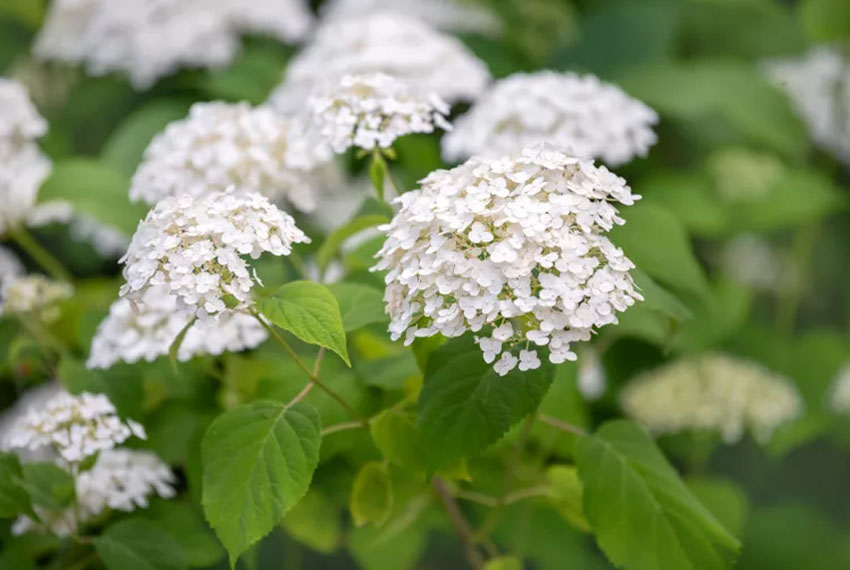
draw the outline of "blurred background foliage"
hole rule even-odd
[[[741,570],[841,570],[850,568],[850,421],[827,410],[826,394],[838,371],[850,358],[850,214],[850,175],[835,159],[815,148],[784,94],[758,73],[758,62],[770,57],[798,55],[814,44],[850,41],[849,0],[481,0],[503,17],[504,34],[462,38],[498,77],[541,68],[592,73],[619,85],[660,112],[659,141],[648,157],[618,170],[645,199],[624,214],[629,223],[612,235],[637,265],[681,301],[664,305],[671,316],[642,305],[626,312],[620,325],[600,334],[608,389],[600,400],[589,404],[575,390],[576,367],[563,365],[541,411],[588,428],[620,413],[616,393],[629,378],[676,355],[715,349],[752,358],[793,379],[806,402],[806,414],[763,447],[747,440],[728,447],[696,434],[665,437],[659,441],[692,489],[729,529],[742,538]],[[51,127],[42,145],[56,166],[40,196],[75,196],[75,206],[130,233],[144,211],[127,201],[128,182],[150,138],[197,100],[264,101],[294,50],[265,38],[249,38],[238,61],[224,70],[182,72],[138,93],[121,77],[86,78],[81,72],[31,60],[28,49],[44,13],[44,0],[0,0],[0,70],[25,79]],[[1,407],[11,404],[19,390],[54,373],[69,386],[102,387],[125,415],[145,418],[153,450],[179,469],[188,494],[198,498],[200,473],[197,442],[217,409],[262,397],[287,401],[299,387],[281,380],[297,373],[292,362],[266,346],[250,354],[196,359],[174,374],[167,361],[95,372],[80,367],[91,337],[119,288],[119,267],[70,237],[65,226],[49,226],[36,235],[82,279],[54,332],[77,352],[51,371],[35,346],[8,321],[0,321]],[[396,490],[391,524],[344,531],[340,523],[358,463],[380,458],[367,432],[344,432],[325,440],[314,490],[242,563],[247,568],[396,570],[464,567],[453,530],[401,469],[390,468]],[[569,473],[553,473],[565,497],[562,510],[527,501],[504,507],[491,524],[499,544],[527,560],[527,568],[595,570],[610,567],[582,526],[582,514],[571,510]],[[380,322],[351,333],[354,368],[327,361],[327,380],[360,409],[373,412],[417,390],[422,377],[413,355],[388,342]],[[519,430],[453,474],[499,494],[506,468],[518,482],[556,457],[570,458],[573,441],[561,432],[535,426],[521,461],[506,462]],[[191,502],[158,503],[143,514],[174,534],[196,567],[225,567],[223,552]],[[779,286],[762,289],[742,281],[721,262],[724,248],[740,234],[758,234],[791,268]],[[443,164],[436,134],[399,140],[396,173],[404,188]],[[376,244],[371,241],[346,254],[349,282],[375,283],[368,271]],[[314,393],[325,426],[347,420],[345,414]],[[270,289],[294,273],[276,264],[260,268]],[[27,536],[18,547],[32,553],[50,550],[52,538]],[[20,570],[18,553],[4,548],[0,568]],[[487,521],[488,510],[469,508],[476,523]]]

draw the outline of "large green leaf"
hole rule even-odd
[[[337,300],[326,286],[308,281],[296,281],[285,284],[276,291],[274,295],[260,299],[258,305],[261,312],[275,325],[293,334],[304,342],[318,345],[334,351],[346,362],[350,365],[347,349],[344,325]]]
[[[650,203],[639,203],[622,213],[627,222],[622,226],[615,227],[610,233],[611,240],[621,247],[638,268],[653,278],[674,288],[700,296],[704,295],[707,291],[706,277],[693,252],[689,238],[683,226],[672,212],[661,206]]]
[[[514,425],[523,418],[536,410],[552,382],[553,368],[545,359],[540,369],[523,372],[515,369],[505,376],[500,376],[484,361],[480,350],[470,335],[449,342],[441,347],[429,358],[419,402],[419,425],[430,466],[437,467],[453,460],[478,454],[499,439]]]
[[[575,457],[585,493],[585,511],[601,548],[615,565],[630,570],[725,570],[732,567],[740,544],[690,492],[644,430],[627,421],[620,420],[604,424],[595,434],[582,437],[578,443]]]
[[[388,518],[392,511],[393,501],[393,492],[392,483],[386,466],[378,462],[368,462],[358,472],[353,484],[349,505],[353,521],[358,527],[368,523],[383,524]]]
[[[425,455],[413,417],[404,412],[392,409],[387,409],[370,422],[370,431],[373,441],[386,459],[394,464],[414,470],[424,470],[426,466]]]
[[[286,515],[281,524],[285,531],[296,540],[321,553],[329,554],[337,549],[342,536],[340,510],[322,493],[313,486],[307,493]]]
[[[145,206],[132,204],[128,196],[130,181],[126,174],[103,163],[87,158],[70,158],[54,164],[53,172],[39,192],[39,201],[64,200],[71,204],[75,210],[90,216],[129,235],[133,234],[139,222],[144,216],[147,210]]]
[[[17,455],[9,453],[0,453],[0,518],[13,517],[21,513],[32,513],[30,498],[26,490],[20,485],[23,475]]]
[[[209,427],[203,439],[201,449],[203,468],[203,493],[202,502],[207,519],[228,551],[232,567],[240,555],[277,525],[283,517],[306,493],[318,462],[320,441],[320,420],[315,408],[301,402],[288,407],[276,402],[260,401],[232,409],[220,415]]]
[[[720,118],[754,143],[771,147],[781,153],[795,157],[802,156],[808,146],[806,132],[783,93],[768,83],[750,64],[707,60],[695,62],[662,64],[632,67],[620,80],[621,86],[633,96],[644,101],[664,115],[680,119],[696,120]]]
[[[103,563],[108,570],[185,570],[187,566],[181,549],[170,535],[149,521],[141,519],[126,519],[107,528],[105,532],[94,539],[94,546]]]
[[[44,462],[34,462],[21,465],[22,477],[19,481],[20,486],[25,489],[34,503],[52,510],[62,510],[72,502],[75,494],[73,477],[65,470],[52,463]]]
[[[329,288],[336,298],[338,302],[345,331],[353,331],[369,324],[388,321],[388,317],[385,312],[382,292],[371,286],[354,283],[339,282],[330,285]]]

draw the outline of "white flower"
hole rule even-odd
[[[41,215],[43,206],[36,204],[39,188],[49,175],[52,169],[51,162],[42,152],[35,143],[29,142],[16,143],[0,140],[0,236],[18,225],[37,225],[46,219]]]
[[[799,58],[769,61],[763,67],[765,73],[778,86],[786,91],[797,111],[809,129],[812,140],[844,163],[850,166],[850,116],[847,111],[850,106],[850,64],[837,47],[816,47]]]
[[[175,478],[169,467],[151,452],[126,449],[107,449],[100,452],[94,465],[89,469],[79,474],[75,482],[77,509],[71,508],[60,511],[52,511],[39,507],[35,509],[42,522],[36,522],[24,514],[13,523],[12,534],[16,536],[32,531],[52,533],[62,537],[71,535],[78,531],[76,524],[77,520],[84,523],[95,519],[109,509],[128,512],[148,506],[150,497],[155,495],[164,498],[173,498]]]
[[[720,252],[720,265],[726,274],[739,283],[756,290],[780,292],[787,291],[796,279],[796,272],[793,262],[776,250],[765,240],[757,235],[749,234],[743,234],[734,237],[725,244]]]
[[[309,128],[336,153],[342,153],[353,146],[366,150],[390,147],[396,138],[412,133],[430,133],[437,127],[447,130],[451,128],[444,116],[449,113],[449,106],[437,96],[424,97],[409,94],[406,86],[402,82],[382,73],[363,75],[346,75],[335,85],[318,89],[307,102]]]
[[[477,32],[487,34],[494,34],[500,31],[502,27],[498,17],[481,4],[462,0],[331,0],[322,4],[321,13],[324,20],[340,20],[356,18],[376,12],[387,10],[415,17],[439,29],[455,32]]]
[[[505,345],[496,370],[504,375],[516,365],[515,357],[505,356],[516,345],[530,342],[545,348],[551,363],[576,358],[570,347],[573,342],[589,340],[593,329],[617,322],[616,314],[641,299],[628,272],[634,265],[603,233],[622,221],[613,203],[632,204],[639,196],[632,195],[624,180],[600,166],[540,147],[499,159],[473,159],[451,170],[434,172],[421,182],[421,187],[396,199],[402,207],[390,224],[381,228],[388,233],[374,270],[387,270],[385,300],[391,320],[389,328],[392,338],[412,342],[415,337],[439,334],[452,338],[473,331],[488,361],[497,357],[497,344],[483,340],[489,337]],[[487,241],[473,240],[470,233],[482,236],[482,224],[493,238]],[[539,360],[526,355],[523,366],[539,366]]]
[[[841,414],[846,414],[850,413],[850,363],[847,363],[841,368],[836,376],[828,393],[829,400],[827,405],[835,412]]]
[[[507,374],[517,366],[518,358],[509,352],[503,352],[498,362],[494,365],[494,369],[498,374],[503,376]]]
[[[606,380],[605,371],[600,357],[596,350],[591,348],[581,351],[578,361],[577,387],[584,398],[588,400],[596,400],[602,396],[606,388]]]
[[[0,315],[34,315],[42,321],[47,322],[54,320],[58,315],[56,308],[57,303],[73,296],[73,288],[67,283],[57,282],[37,274],[4,280],[0,294]]]
[[[519,356],[519,370],[524,371],[540,368],[541,364],[537,352],[533,350],[521,350]]]
[[[757,363],[720,354],[709,354],[704,356],[682,359],[641,375],[630,382],[621,393],[623,409],[631,416],[656,433],[674,433],[686,430],[710,430],[720,432],[727,443],[733,443],[739,440],[748,429],[758,442],[767,442],[778,427],[797,418],[802,412],[803,404],[799,395],[789,380],[764,368]]]
[[[641,102],[630,97],[617,87],[603,82],[594,76],[542,71],[534,74],[518,73],[495,83],[467,113],[456,120],[454,131],[443,138],[443,155],[450,160],[464,159],[474,155],[494,157],[518,151],[528,146],[542,142],[574,155],[601,159],[610,165],[625,164],[636,156],[645,156],[657,138],[651,127],[658,121],[657,114]]]
[[[145,432],[141,425],[131,420],[124,421],[119,418],[113,405],[105,395],[84,393],[75,396],[65,393],[58,394],[44,404],[43,408],[33,408],[10,429],[3,446],[8,449],[36,450],[51,445],[64,460],[70,463],[77,463],[97,452],[113,448],[133,435],[145,439]]]
[[[310,44],[292,60],[286,70],[284,80],[271,96],[270,102],[283,112],[292,113],[298,111],[315,86],[335,82],[345,75],[384,72],[404,82],[414,94],[425,95],[435,93],[448,102],[474,99],[484,90],[491,77],[485,65],[470,52],[459,40],[436,31],[423,22],[406,15],[380,12],[357,18],[333,20],[323,24]]]
[[[177,299],[163,286],[155,286],[146,290],[137,306],[123,298],[115,301],[110,308],[108,317],[101,322],[93,339],[89,357],[86,364],[90,368],[108,368],[120,361],[130,363],[142,360],[151,361],[167,354],[174,341],[190,320],[189,316],[177,310]],[[198,320],[188,330],[180,346],[177,356],[182,362],[198,355],[208,354],[217,355],[227,351],[238,351],[255,347],[267,339],[266,330],[250,315],[228,312],[207,320]]]
[[[77,213],[71,218],[70,233],[74,239],[90,243],[98,253],[104,257],[113,258],[119,258],[126,250],[131,239],[123,232],[111,226],[104,224],[92,217],[82,213]]]
[[[149,497],[154,495],[164,498],[172,498],[175,494],[174,486],[175,478],[169,467],[154,454],[147,451],[124,449],[118,448],[101,452],[92,468],[79,474],[76,484],[77,496],[84,520],[94,518],[108,509],[130,512],[138,508],[148,507]]]
[[[5,449],[5,443],[11,430],[28,414],[31,409],[43,409],[45,404],[59,394],[65,393],[65,390],[58,381],[50,381],[28,389],[19,395],[12,405],[0,413],[0,449]],[[43,447],[35,450],[23,449],[16,449],[15,452],[22,461],[53,461],[58,457],[53,447]]]
[[[47,123],[34,106],[25,87],[16,80],[0,77],[0,139],[11,141],[29,141],[43,136],[47,130]]]
[[[121,295],[133,302],[141,303],[148,288],[162,285],[177,298],[178,309],[205,318],[229,308],[242,308],[250,304],[250,292],[255,281],[243,256],[257,259],[264,251],[279,256],[290,254],[292,243],[309,242],[305,234],[297,228],[292,217],[276,208],[264,197],[256,193],[218,192],[197,198],[187,195],[164,198],[140,224],[126,253],[120,261],[125,264],[124,275],[127,282],[121,287]]]
[[[238,0],[54,0],[51,5],[36,41],[35,54],[41,58],[84,64],[89,74],[101,75],[117,71],[125,72],[136,88],[148,88],[159,78],[172,73],[183,67],[220,67],[230,62],[239,51],[239,31],[268,33],[286,41],[299,40],[309,32],[312,18],[304,0],[276,0],[272,2],[242,2]]]
[[[284,117],[266,107],[253,108],[246,103],[211,102],[194,104],[187,118],[168,125],[163,133],[156,136],[146,150],[142,162],[135,173],[130,191],[130,199],[146,201],[151,206],[167,196],[182,194],[201,196],[233,187],[239,190],[258,192],[274,200],[286,200],[299,210],[310,211],[316,206],[311,185],[311,170],[319,164],[319,154],[308,145],[292,120]]]
[[[24,273],[23,266],[19,260],[13,252],[6,248],[0,246],[0,291],[5,283],[14,280]]]

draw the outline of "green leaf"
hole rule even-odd
[[[131,518],[117,523],[107,528],[105,532],[94,540],[94,546],[103,563],[108,570],[183,570],[187,568],[182,551],[170,535],[147,520]]]
[[[204,568],[215,565],[224,557],[225,553],[212,531],[204,520],[199,508],[193,504],[176,500],[161,500],[153,503],[151,507],[141,512],[141,516],[155,524],[157,528],[166,532],[178,544],[184,555],[187,563],[191,567]]]
[[[353,521],[356,526],[362,526],[368,523],[373,523],[379,525],[383,524],[390,516],[394,500],[392,483],[386,466],[378,462],[368,462],[358,472],[353,484],[349,505]]]
[[[350,362],[347,350],[345,332],[338,302],[329,289],[323,285],[308,281],[296,281],[285,284],[272,296],[260,299],[258,305],[260,312],[275,325],[293,334],[302,341],[327,348],[335,352],[350,366]]]
[[[338,301],[344,329],[347,333],[370,324],[389,321],[385,311],[382,291],[370,286],[354,283],[337,282],[328,287]]]
[[[522,560],[514,556],[500,556],[491,559],[484,565],[483,570],[522,570],[523,568]]]
[[[315,408],[302,402],[288,407],[276,402],[260,401],[232,409],[220,415],[208,428],[201,445],[203,469],[203,493],[202,502],[207,519],[228,551],[232,568],[240,555],[274,528],[284,516],[306,493],[318,462],[320,442],[320,420]]]
[[[675,288],[700,296],[706,295],[707,289],[706,277],[693,252],[689,238],[684,228],[674,214],[665,208],[651,203],[639,203],[622,213],[627,222],[622,226],[615,227],[610,233],[611,240],[621,247],[638,268],[654,279]]]
[[[413,417],[404,412],[392,409],[387,409],[370,422],[370,431],[374,442],[385,458],[392,463],[399,466],[418,471],[426,469],[426,458]]]
[[[371,213],[359,216],[333,231],[324,241],[316,254],[316,263],[320,271],[324,271],[337,254],[343,243],[349,238],[367,229],[389,222],[389,218],[386,215],[378,213]]]
[[[127,175],[100,162],[87,158],[70,158],[55,163],[50,177],[39,190],[39,201],[44,202],[50,200],[63,200],[69,202],[75,210],[90,216],[129,235],[133,234],[139,222],[147,212],[146,206],[131,204],[128,194],[130,181]]]
[[[584,532],[589,532],[591,528],[583,509],[583,500],[584,494],[583,487],[576,468],[572,466],[556,465],[549,468],[545,473],[550,486],[549,495],[552,499],[553,505],[563,518],[574,527]]]
[[[103,145],[100,157],[103,163],[128,175],[132,175],[141,161],[144,151],[155,135],[162,131],[169,123],[182,119],[186,116],[189,105],[183,101],[164,99],[166,100],[155,100],[131,113],[112,133]]]
[[[44,0],[4,0],[0,5],[0,16],[6,15],[17,20],[26,26],[31,30],[36,30],[40,27],[43,17],[45,8],[45,4]]]
[[[678,321],[682,321],[690,319],[692,315],[691,311],[674,295],[659,285],[640,269],[635,269],[630,272],[635,282],[644,298],[643,306],[653,310]]]
[[[33,515],[29,494],[20,484],[23,477],[22,469],[17,456],[11,453],[0,453],[0,518],[14,517],[22,513]]]
[[[285,531],[296,540],[323,554],[330,554],[337,549],[341,541],[342,533],[340,518],[340,510],[321,492],[313,488],[287,513],[281,524]]]
[[[731,480],[721,478],[705,476],[701,477],[687,478],[686,483],[688,488],[717,518],[730,532],[737,536],[742,534],[748,513],[749,507],[746,495],[742,489]]]
[[[816,41],[822,42],[843,41],[850,35],[850,4],[844,0],[802,0],[798,5],[799,16],[804,28],[809,36]]]
[[[732,567],[741,544],[723,526],[690,492],[644,430],[629,422],[620,420],[604,424],[595,434],[582,437],[578,443],[575,457],[585,494],[585,512],[592,525],[598,544],[616,566],[632,570],[725,570]]]
[[[26,490],[33,502],[48,509],[58,511],[70,505],[74,498],[75,492],[73,477],[65,470],[52,463],[42,462],[21,464],[22,477],[19,481],[20,486]]]
[[[168,357],[175,375],[179,374],[178,365],[178,356],[180,348],[190,328],[195,324],[197,317],[192,317],[180,331],[169,347],[168,352]]]
[[[429,465],[433,468],[464,457],[468,457],[479,453],[498,440],[514,425],[537,408],[552,382],[553,368],[544,357],[541,368],[524,372],[515,369],[505,376],[499,376],[485,360],[470,335],[449,341],[432,354],[428,361],[423,387],[419,401],[419,427],[426,450]]]
[[[726,61],[704,60],[632,67],[618,83],[631,95],[645,102],[663,115],[686,120],[715,120],[719,117],[755,143],[768,146],[788,156],[798,157],[803,155],[808,145],[804,127],[790,106],[787,98],[780,90],[771,85],[749,64]]]
[[[372,159],[369,169],[369,175],[374,188],[375,188],[379,199],[382,201],[384,200],[384,185],[387,174],[387,166],[385,161],[379,152],[373,152]]]

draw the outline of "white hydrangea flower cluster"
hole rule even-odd
[[[172,73],[183,67],[218,67],[228,64],[239,51],[239,33],[243,31],[271,34],[285,41],[299,40],[308,33],[312,25],[312,18],[304,0],[276,0],[272,2],[241,2],[237,0],[54,0],[51,5],[35,46],[35,54],[44,59],[85,64],[88,74],[99,75],[120,71],[125,72],[134,86],[141,89],[149,87],[159,78]]]
[[[53,281],[39,274],[33,274],[4,281],[0,290],[0,315],[36,315],[42,322],[49,322],[55,319],[58,315],[57,303],[72,296],[73,292],[72,286],[66,283]]]
[[[758,442],[766,443],[778,427],[797,418],[804,408],[801,397],[788,379],[766,369],[757,363],[721,354],[708,354],[696,357],[684,358],[638,376],[627,385],[621,395],[623,407],[627,414],[646,425],[652,431],[658,433],[674,433],[689,430],[709,430],[719,432],[726,443],[733,443],[741,439],[745,431],[749,431]]]
[[[78,463],[90,455],[112,448],[134,435],[140,438],[146,437],[143,427],[135,421],[119,419],[115,408],[108,398],[101,394],[82,393],[76,396],[62,392],[46,402],[43,408],[32,409],[11,428],[4,442],[4,448],[32,450],[52,446],[59,453],[60,457],[69,463]]]
[[[797,111],[808,127],[812,140],[844,163],[850,165],[850,72],[850,64],[837,47],[817,47],[798,58],[770,61],[764,64],[764,72],[778,86],[786,91]]]
[[[461,160],[475,155],[494,157],[519,151],[524,148],[542,142],[574,155],[600,159],[612,166],[625,164],[637,156],[645,156],[658,139],[651,127],[658,122],[658,114],[643,103],[630,97],[617,86],[602,82],[596,76],[543,71],[534,73],[518,73],[495,83],[467,113],[456,120],[453,132],[443,138],[443,154],[449,160]]]
[[[255,281],[243,256],[248,255],[255,259],[265,252],[278,256],[289,255],[293,243],[307,243],[310,239],[296,226],[292,217],[278,209],[259,193],[217,192],[196,198],[186,194],[162,199],[140,224],[123,259],[125,281],[120,294],[133,302],[141,303],[149,287],[163,286],[176,297],[178,309],[205,319],[228,308],[242,308],[250,304],[250,292]]]
[[[178,310],[176,296],[169,294],[166,286],[154,286],[146,290],[137,306],[123,298],[116,300],[110,308],[108,317],[102,321],[93,339],[89,357],[85,366],[97,369],[109,368],[118,362],[134,363],[140,360],[151,361],[168,354],[171,345],[190,320],[186,314]],[[208,320],[198,320],[188,329],[177,353],[178,360],[185,361],[197,355],[209,354],[216,355],[249,349],[257,346],[266,340],[267,332],[251,315],[227,312]]]
[[[445,117],[450,111],[449,105],[434,94],[428,97],[409,94],[404,83],[383,73],[361,75],[346,75],[335,85],[317,90],[307,102],[309,128],[336,153],[342,153],[353,146],[366,150],[390,147],[396,138],[412,133],[430,133],[437,127],[446,130],[452,129]]]
[[[47,129],[46,122],[38,113],[23,86],[15,80],[0,78],[0,235],[19,225],[37,225],[51,220],[49,212],[36,205],[39,188],[52,170],[52,163],[36,144],[35,139],[43,135]]]
[[[834,380],[828,394],[829,399],[828,404],[830,409],[839,414],[846,414],[850,413],[850,363],[847,363],[841,367]]]
[[[388,226],[381,228],[388,233],[374,270],[387,270],[385,299],[393,339],[403,338],[408,345],[415,338],[439,333],[452,338],[470,330],[478,334],[477,340],[487,362],[497,361],[495,369],[502,376],[517,366],[524,371],[541,366],[536,348],[544,346],[553,364],[576,359],[571,343],[589,340],[594,328],[617,322],[616,314],[642,299],[629,273],[634,264],[603,234],[622,221],[613,202],[629,205],[638,199],[622,179],[602,167],[539,146],[502,159],[472,159],[452,170],[436,171],[421,182],[421,189],[403,194],[396,200],[402,207]]]
[[[39,138],[47,132],[47,123],[37,110],[31,100],[27,91],[22,84],[15,80],[0,77],[0,139],[6,140],[29,141]]]
[[[41,523],[25,515],[20,516],[11,527],[12,534],[16,536],[32,531],[49,532],[62,537],[77,533],[76,522],[84,523],[95,519],[110,509],[128,512],[148,506],[150,497],[154,495],[167,499],[175,496],[176,492],[174,488],[175,478],[170,468],[151,452],[116,448],[101,451],[92,467],[78,475],[75,482],[77,507],[76,513],[73,507],[59,512],[36,507]]]
[[[463,0],[331,0],[323,4],[321,14],[325,20],[339,20],[356,18],[376,12],[391,11],[410,15],[419,19],[438,29],[454,32],[472,32],[490,35],[499,32],[503,26],[496,15],[480,3]]]
[[[58,381],[50,381],[28,389],[19,395],[12,405],[0,413],[0,449],[5,449],[5,442],[11,430],[28,414],[31,409],[43,409],[46,403],[58,395],[66,392]],[[35,450],[23,449],[15,449],[16,455],[23,461],[33,462],[38,461],[54,461],[57,456],[55,450],[51,447],[43,447]]]
[[[476,57],[457,39],[439,32],[416,18],[397,13],[377,12],[357,18],[327,21],[319,28],[312,42],[292,60],[286,70],[284,80],[271,96],[270,103],[285,113],[297,113],[316,85],[332,84],[345,75],[351,75],[384,72],[404,82],[414,94],[425,95],[435,93],[448,102],[475,99],[483,92],[490,80],[490,75],[484,63]]]
[[[167,196],[182,194],[200,196],[234,187],[240,190],[259,192],[274,200],[285,200],[301,211],[310,211],[316,206],[311,184],[311,170],[328,157],[307,145],[295,122],[266,107],[253,108],[247,103],[210,102],[193,105],[187,118],[172,123],[150,143],[133,178],[129,197],[153,205]]]

